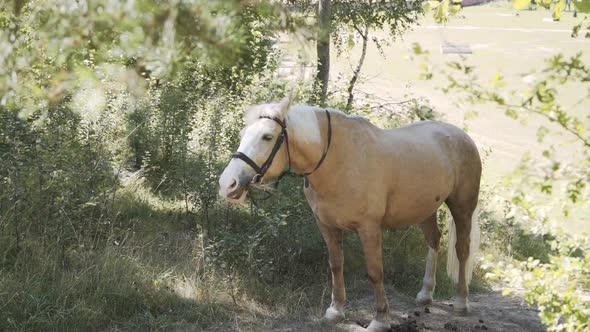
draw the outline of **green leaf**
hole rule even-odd
[[[537,130],[537,141],[540,143],[542,143],[545,137],[549,132],[548,128],[544,126],[540,126]]]
[[[452,0],[452,4],[450,8],[450,15],[454,15],[461,11],[462,7],[462,0]]]
[[[450,8],[450,12],[449,10],[450,15],[455,15],[459,12],[460,12],[462,8],[461,5],[459,5],[453,4]]]
[[[506,83],[503,79],[503,76],[501,71],[497,71],[493,77],[491,81],[491,83],[492,87],[497,88],[502,87],[506,85]]]
[[[513,4],[513,7],[516,9],[520,10],[528,8],[531,2],[531,0],[515,0]]]
[[[436,22],[439,23],[445,22],[447,20],[449,5],[449,0],[444,0],[442,1],[441,1],[439,6],[436,9],[434,16]]]
[[[422,5],[424,11],[428,11],[434,9],[435,9],[442,3],[438,1],[427,1],[423,3],[423,7]]]
[[[540,0],[535,2],[548,10],[553,2],[553,0]]]
[[[349,50],[353,49],[355,45],[354,34],[352,34],[352,33],[348,35],[347,44],[348,50]]]
[[[412,49],[414,53],[414,54],[419,55],[427,54],[429,53],[428,51],[423,49],[421,45],[418,43],[413,43],[412,45]]]
[[[508,109],[506,109],[505,114],[509,117],[513,119],[517,119],[518,118],[518,114],[515,109],[510,108]]]
[[[418,78],[422,80],[428,80],[432,79],[433,75],[432,73],[422,73],[418,75]]]
[[[582,26],[582,22],[578,23],[580,24],[575,25],[572,29],[571,37],[574,38],[578,37],[579,31],[581,30]]]
[[[561,14],[565,6],[564,0],[561,0],[555,4],[552,16],[555,20],[560,20],[561,16]]]

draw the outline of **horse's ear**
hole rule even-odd
[[[279,110],[281,118],[285,118],[292,104],[295,97],[295,91],[293,88],[288,94],[279,104]]]

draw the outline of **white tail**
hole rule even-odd
[[[476,208],[472,216],[472,220],[470,236],[470,242],[469,255],[466,264],[466,283],[469,284],[471,280],[473,270],[478,252],[480,240],[480,231],[478,219],[479,209]],[[449,217],[448,220],[449,237],[448,242],[447,265],[447,273],[453,282],[458,283],[459,275],[459,262],[455,248],[457,240],[455,223],[453,219]]]

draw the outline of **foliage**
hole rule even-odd
[[[551,256],[549,262],[543,264],[537,259],[530,257],[524,261],[506,262],[495,262],[491,257],[487,258],[489,271],[487,276],[494,279],[510,280],[510,286],[504,289],[504,294],[509,294],[517,291],[520,286],[525,289],[524,295],[526,300],[537,305],[541,319],[551,331],[582,331],[587,330],[589,326],[590,312],[585,297],[580,291],[590,289],[590,263],[588,239],[581,237],[560,241],[556,240],[550,241],[556,253]]]
[[[446,74],[449,84],[442,90],[446,92],[457,91],[465,94],[465,101],[472,103],[492,103],[504,111],[507,116],[524,121],[536,116],[546,120],[549,125],[538,126],[537,135],[539,143],[544,143],[547,136],[553,131],[562,130],[571,136],[580,149],[579,159],[569,163],[557,159],[556,153],[560,147],[550,143],[541,156],[544,162],[538,165],[537,172],[528,172],[525,180],[541,192],[550,195],[555,184],[562,183],[563,196],[575,203],[588,200],[588,191],[586,187],[590,174],[590,127],[586,116],[570,109],[590,101],[590,89],[586,88],[590,82],[590,69],[581,59],[581,52],[567,59],[560,54],[546,60],[546,68],[536,73],[529,73],[536,78],[526,90],[503,90],[507,85],[499,71],[490,80],[490,88],[481,85],[478,80],[474,68],[459,62],[449,62],[447,71],[442,71]],[[568,105],[558,99],[559,91],[570,86],[576,86],[585,92],[572,104]],[[527,196],[521,191],[517,202],[526,206]],[[569,205],[564,205],[562,211],[567,216]],[[524,172],[531,167],[523,165],[519,170]],[[523,163],[531,163],[530,158],[524,158]],[[468,117],[478,113],[467,113]]]
[[[207,292],[215,292],[220,287],[215,275],[226,271],[213,257],[233,258],[226,251],[232,245],[241,252],[249,242],[234,243],[226,232],[229,221],[221,212],[226,210],[216,199],[216,176],[236,139],[245,105],[271,100],[284,92],[284,85],[272,83],[277,57],[270,41],[278,30],[284,29],[290,19],[281,8],[267,3],[213,2],[178,2],[167,4],[145,1],[105,4],[61,1],[12,2],[0,5],[1,36],[0,71],[0,248],[0,330],[29,330],[34,329],[81,330],[123,326],[145,329],[170,329],[175,321],[204,327],[224,317],[218,304],[189,291],[180,298],[170,286],[188,278],[205,284]],[[153,252],[168,251],[183,242],[180,252],[164,255]],[[160,234],[172,234],[173,239],[161,243]],[[172,272],[174,277],[160,267],[161,263]],[[267,214],[256,221],[271,220]]]
[[[71,100],[84,99],[93,110],[103,107],[112,81],[122,82],[133,96],[141,96],[149,80],[170,79],[181,70],[184,63],[190,59],[197,59],[210,65],[225,64],[241,66],[245,63],[253,63],[252,59],[257,54],[250,49],[271,36],[268,32],[293,26],[294,21],[282,7],[265,2],[217,1],[177,1],[164,3],[148,0],[123,2],[71,1],[67,0],[31,1],[13,0],[0,4],[0,50],[0,104],[3,108],[18,109],[26,116],[73,96]]]
[[[577,38],[581,29],[583,25],[586,21],[587,17],[584,17],[579,23],[575,25],[572,29],[571,37],[573,38]],[[586,38],[590,38],[590,32],[585,32],[587,33],[583,36]],[[590,25],[585,29],[588,30],[590,29]],[[589,10],[590,12],[590,7]]]

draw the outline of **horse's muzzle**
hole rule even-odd
[[[220,176],[219,183],[219,195],[230,202],[235,203],[239,203],[243,202],[246,196],[249,182],[246,178],[236,177],[231,176],[225,172]]]

